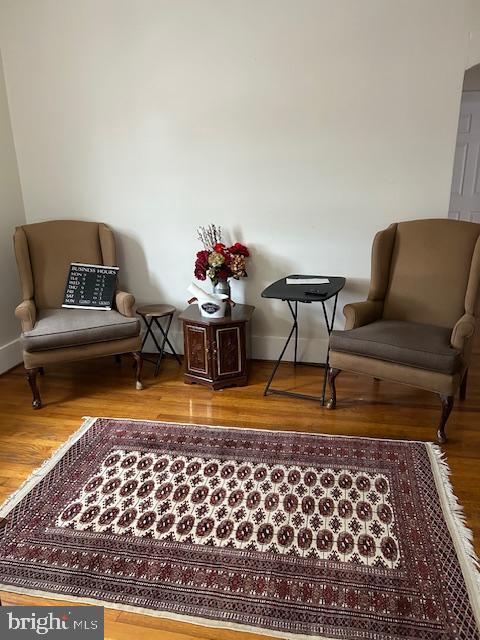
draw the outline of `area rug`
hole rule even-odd
[[[5,519],[0,530],[0,590],[86,602],[211,626],[245,630],[285,638],[389,640],[472,640],[480,638],[480,589],[473,548],[450,484],[447,467],[437,446],[427,443],[127,420],[91,418],[1,507],[0,516]]]

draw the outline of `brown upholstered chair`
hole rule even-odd
[[[446,442],[445,425],[452,409],[456,392],[460,387],[460,398],[465,399],[468,367],[479,310],[480,254],[480,224],[443,219],[431,219],[395,223],[376,235],[373,243],[371,280],[367,301],[345,305],[344,312],[346,322],[345,331],[333,331],[330,340],[330,361],[329,378],[331,397],[327,406],[333,409],[336,404],[335,378],[342,369],[426,389],[439,394],[442,402],[442,411],[437,434],[438,442]]]
[[[62,362],[81,360],[130,352],[136,360],[136,388],[141,389],[142,358],[139,352],[141,343],[139,320],[135,316],[133,295],[117,290],[115,297],[115,311],[87,310],[62,308],[67,276],[71,262],[77,262],[115,266],[117,262],[114,236],[110,228],[103,223],[61,220],[18,226],[14,235],[14,248],[20,276],[23,300],[14,311],[21,322],[24,365],[33,396],[32,407],[38,410],[41,406],[41,399],[37,384],[37,373],[45,367]]]

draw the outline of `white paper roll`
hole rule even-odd
[[[187,289],[192,295],[192,296],[196,298],[200,301],[208,301],[213,303],[217,303],[217,299],[211,294],[206,292],[201,288],[192,282]]]

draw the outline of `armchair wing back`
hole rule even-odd
[[[92,264],[116,265],[116,253],[114,236],[110,228],[103,223],[63,220],[57,220],[40,223],[25,225],[15,228],[14,243],[24,301],[34,299],[37,310],[62,307],[68,268],[72,262],[80,262]]]
[[[136,361],[136,388],[142,389],[141,376],[142,366],[140,324],[135,315],[133,295],[117,290],[115,297],[115,309],[109,310],[62,309],[67,276],[70,264],[75,262],[116,266],[116,252],[114,234],[108,226],[102,223],[65,220],[57,220],[26,225],[15,228],[14,247],[21,282],[22,302],[14,310],[22,325],[23,359],[33,397],[33,408],[41,408],[41,399],[37,384],[37,373],[46,367],[58,363],[126,353],[131,353]]]
[[[434,325],[452,329],[466,311],[466,296],[469,286],[474,257],[477,263],[480,258],[480,225],[446,219],[420,220],[399,223],[389,228],[395,230],[391,251],[388,281],[385,293],[383,312],[382,317],[387,320],[402,320]],[[476,297],[472,289],[478,288],[478,279],[472,278],[468,299]]]
[[[330,340],[330,384],[332,392],[330,408],[336,407],[335,378],[341,370],[349,370],[420,387],[437,393],[441,396],[443,408],[438,434],[439,441],[445,441],[445,424],[452,407],[454,395],[460,386],[460,396],[465,397],[467,372],[479,313],[480,274],[480,224],[446,219],[428,219],[395,223],[377,233],[373,242],[371,279],[367,301],[345,305],[344,311],[346,321],[345,332],[333,331]]]

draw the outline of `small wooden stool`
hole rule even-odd
[[[144,321],[147,329],[142,342],[141,350],[142,352],[149,334],[152,338],[158,351],[158,355],[155,361],[145,359],[150,362],[155,362],[155,368],[154,375],[157,376],[159,371],[161,361],[164,353],[165,345],[167,343],[171,351],[171,353],[176,359],[179,364],[182,364],[180,359],[169,339],[168,336],[174,313],[176,309],[172,305],[159,304],[155,305],[146,305],[137,309],[137,313]],[[153,331],[154,323],[160,331],[163,338],[160,346]],[[160,318],[168,318],[165,329],[161,326]]]

